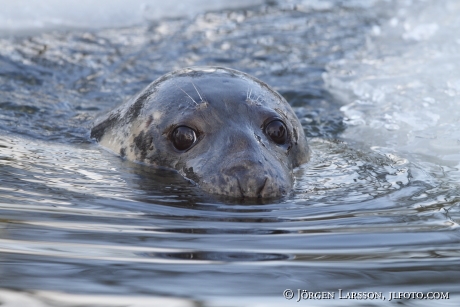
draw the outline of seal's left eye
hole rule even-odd
[[[280,145],[282,145],[286,143],[288,139],[288,134],[286,126],[281,120],[273,120],[267,124],[264,130],[266,135],[270,137],[274,142]]]
[[[180,126],[175,128],[171,135],[171,139],[173,144],[175,148],[181,151],[184,151],[188,149],[195,143],[197,139],[195,131],[191,128],[186,126]]]

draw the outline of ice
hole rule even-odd
[[[435,34],[439,27],[436,23],[426,24],[417,25],[416,27],[412,27],[410,23],[406,23],[404,27],[406,31],[402,36],[404,39],[409,40],[415,40],[417,41],[424,40],[428,39]]]
[[[343,138],[364,142],[368,147],[377,146],[385,147],[415,163],[432,163],[446,167],[458,168],[460,148],[460,48],[457,29],[460,29],[460,2],[453,0],[423,1],[397,2],[399,8],[393,16],[379,26],[379,32],[372,28],[369,33],[368,44],[353,56],[328,64],[327,72],[323,76],[328,88],[338,96],[344,104],[342,108],[348,127],[343,134]]]
[[[128,1],[118,0],[101,0],[97,1],[87,0],[69,0],[65,1],[53,0],[40,1],[26,0],[0,0],[0,35],[24,33],[70,28],[80,28],[91,29],[109,27],[122,27],[140,24],[147,20],[156,20],[166,17],[192,16],[200,12],[208,10],[216,10],[226,8],[232,8],[262,4],[263,0],[235,0],[231,1],[219,0],[210,1],[202,0],[190,0],[186,1],[174,0],[165,1],[147,0],[132,0]]]

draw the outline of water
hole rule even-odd
[[[0,305],[9,306],[288,306],[303,304],[314,306],[458,306],[460,299],[460,238],[458,227],[460,216],[460,80],[459,47],[460,5],[454,0],[435,1],[311,1],[269,2],[246,8],[235,8],[182,17],[153,19],[134,26],[67,30],[4,36],[0,43]],[[269,83],[283,94],[293,106],[304,127],[312,149],[312,162],[297,169],[294,193],[275,202],[245,203],[208,196],[173,172],[149,169],[120,159],[91,141],[88,132],[95,117],[128,98],[159,76],[171,70],[193,65],[222,65],[248,72]],[[403,291],[428,292],[449,292],[449,300],[390,299],[390,293]],[[334,292],[334,300],[297,300],[297,289]],[[386,299],[339,299],[339,288],[346,292],[382,292]],[[295,296],[291,301],[282,297],[285,289],[293,289]]]

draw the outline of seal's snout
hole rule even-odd
[[[283,178],[284,176],[275,174],[275,170],[266,170],[261,163],[248,160],[242,160],[236,165],[227,167],[221,171],[221,175],[225,178],[228,186],[234,186],[228,190],[231,191],[230,196],[239,196],[245,198],[269,198],[282,196],[286,194],[286,191],[290,189],[290,186],[287,186],[290,182],[289,178]]]
[[[238,185],[238,189],[242,197],[262,197],[262,193],[263,193],[268,180],[268,176],[264,174],[256,173],[252,170],[251,172],[251,163],[246,162],[229,168],[222,171],[223,174],[231,178],[234,178],[236,184]]]

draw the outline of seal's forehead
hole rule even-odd
[[[186,103],[191,107],[195,107],[205,102],[216,107],[233,103],[258,104],[263,104],[267,106],[279,107],[279,105],[286,104],[285,100],[277,93],[262,82],[245,74],[227,69],[212,68],[204,70],[186,69],[167,75],[154,83],[152,89],[152,99],[168,104],[179,104]]]
[[[158,84],[160,89],[170,90],[172,86],[177,88],[182,87],[192,87],[197,85],[207,92],[212,92],[226,90],[234,90],[232,91],[240,90],[244,91],[248,87],[254,87],[256,86],[263,87],[261,83],[240,73],[232,73],[226,70],[206,71],[187,71],[170,74],[169,78],[165,78],[162,82]]]
[[[165,77],[184,76],[198,77],[204,75],[213,75],[211,76],[223,75],[239,77],[245,77],[252,78],[251,76],[239,71],[227,68],[214,66],[209,66],[201,67],[190,67],[177,70],[165,75]]]

